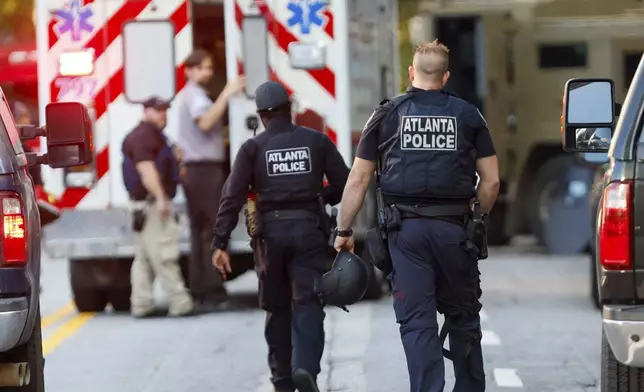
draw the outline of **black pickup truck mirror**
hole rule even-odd
[[[614,94],[614,82],[609,79],[570,79],[566,84],[564,93],[562,118],[563,136],[563,147],[565,151],[574,152],[583,152],[596,153],[607,152],[610,146],[616,115],[616,108]]]
[[[46,106],[45,113],[46,118],[47,164],[53,168],[61,168],[87,165],[93,162],[93,155],[92,124],[87,108],[82,103],[72,102],[64,102],[62,103],[51,103]]]

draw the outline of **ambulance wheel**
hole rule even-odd
[[[119,312],[129,312],[131,305],[130,300],[131,292],[131,288],[111,289],[108,295],[108,299],[114,311]]]
[[[80,288],[72,286],[73,297],[76,307],[79,312],[103,312],[108,302],[107,296],[101,290],[86,288]]]
[[[364,300],[375,300],[380,299],[383,293],[383,282],[384,278],[382,272],[373,266],[369,254],[366,249],[363,243],[357,243],[354,250],[372,269],[369,282],[366,293],[363,297]]]
[[[374,267],[372,267],[373,272],[372,272],[368,287],[363,299],[368,300],[376,300],[382,297],[383,293],[383,276],[382,272]]]

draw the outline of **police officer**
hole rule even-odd
[[[442,90],[449,77],[447,47],[436,41],[417,46],[409,72],[411,86],[406,93],[381,103],[364,128],[340,207],[336,249],[352,249],[353,243],[351,228],[373,174],[379,163],[380,185],[387,214],[388,245],[393,269],[389,277],[393,288],[394,308],[406,355],[411,392],[438,392],[444,389],[444,364],[441,340],[438,333],[437,310],[445,315],[452,361],[456,379],[454,391],[476,392],[485,390],[479,313],[481,292],[477,256],[467,249],[466,221],[472,215],[470,203],[476,196],[484,213],[490,212],[497,196],[499,185],[497,158],[485,120],[473,105]],[[481,177],[475,190],[475,173]]]
[[[323,306],[315,291],[315,285],[327,270],[328,232],[321,228],[322,214],[319,197],[327,204],[337,204],[341,196],[349,171],[337,149],[326,135],[315,130],[293,124],[291,120],[291,103],[287,92],[281,84],[271,81],[258,86],[255,95],[257,111],[266,130],[243,144],[238,151],[231,173],[225,184],[214,230],[213,263],[225,275],[231,273],[231,266],[226,251],[230,234],[236,226],[239,212],[246,201],[250,186],[256,195],[257,213],[253,219],[263,228],[253,235],[252,244],[260,282],[260,306],[267,311],[265,335],[269,350],[269,364],[272,374],[271,380],[277,391],[316,391],[315,380],[320,371],[320,361],[324,347]],[[323,178],[326,174],[329,185],[323,188]]]
[[[180,236],[179,225],[172,210],[172,201],[177,191],[179,166],[174,153],[163,133],[166,123],[166,112],[170,104],[156,96],[144,101],[144,120],[125,137],[122,148],[123,156],[123,180],[131,200],[135,238],[135,256],[131,270],[132,293],[131,298],[131,314],[136,317],[145,317],[157,314],[153,300],[153,279],[158,277],[169,300],[169,314],[173,316],[185,316],[193,313],[193,301],[185,286],[179,264],[179,242]]]

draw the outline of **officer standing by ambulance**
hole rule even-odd
[[[225,277],[232,270],[226,250],[230,235],[237,223],[239,212],[246,201],[250,186],[256,195],[256,214],[251,218],[259,228],[252,233],[252,243],[260,284],[260,306],[267,312],[265,335],[269,350],[268,360],[272,375],[271,379],[276,391],[317,391],[316,382],[324,346],[323,305],[315,291],[315,285],[327,270],[327,253],[330,229],[321,223],[327,216],[321,209],[320,197],[327,204],[333,205],[339,202],[349,171],[336,147],[326,135],[312,129],[293,124],[291,118],[291,104],[287,91],[280,83],[269,81],[259,86],[254,94],[258,112],[266,130],[244,143],[239,149],[230,175],[225,185],[214,229],[213,263]],[[325,174],[330,185],[322,187]]]
[[[477,258],[483,258],[465,246],[471,242],[466,229],[472,217],[471,202],[476,197],[484,214],[490,211],[498,195],[499,183],[497,158],[486,122],[475,106],[442,90],[449,77],[449,49],[437,41],[417,46],[409,72],[412,87],[404,94],[382,102],[365,126],[341,203],[338,226],[339,233],[335,243],[336,250],[353,248],[351,225],[361,206],[368,186],[376,168],[386,212],[387,242],[393,270],[389,277],[393,288],[394,308],[407,360],[411,392],[442,392],[445,384],[442,342],[438,332],[437,310],[445,315],[450,349],[446,356],[452,360],[456,379],[454,392],[479,392],[485,390],[479,311],[481,291]],[[475,188],[475,173],[480,176],[479,186]]]

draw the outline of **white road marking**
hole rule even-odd
[[[360,303],[350,308],[350,314],[339,309],[329,307],[325,308],[326,314],[325,324],[326,342],[321,364],[321,372],[318,376],[318,386],[321,391],[332,390],[339,390],[355,392],[366,392],[366,372],[364,368],[364,357],[368,348],[371,335],[371,303]],[[270,371],[260,378],[257,392],[273,392],[273,387],[270,381]],[[329,369],[329,363],[333,363],[333,369]]]
[[[484,346],[497,346],[501,345],[501,342],[499,336],[491,330],[482,330],[482,338],[481,345]]]
[[[482,309],[479,313],[481,322],[484,322],[488,320],[489,319],[487,314],[485,310]]]
[[[504,368],[495,368],[493,371],[496,384],[500,387],[509,388],[523,388],[523,384],[521,380],[517,374],[516,369]]]

